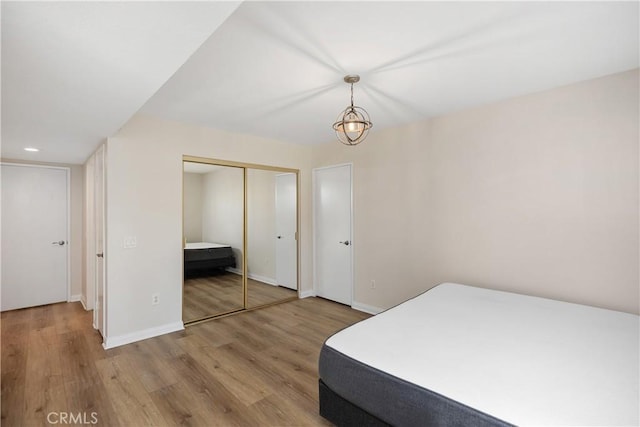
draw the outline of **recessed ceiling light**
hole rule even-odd
[[[27,147],[23,149],[26,151],[33,152],[39,152],[40,150],[36,148],[31,147]]]

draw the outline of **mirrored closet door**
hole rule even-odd
[[[183,166],[183,262],[184,270],[183,293],[183,322],[187,324],[297,298],[298,272],[297,220],[298,216],[297,189],[298,170],[246,164],[185,156]]]
[[[191,322],[244,309],[243,268],[243,251],[244,231],[243,222],[244,200],[244,170],[240,168],[191,162],[184,162],[183,187],[183,250],[184,272],[183,301],[183,322]]]

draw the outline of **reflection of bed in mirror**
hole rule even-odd
[[[236,267],[236,261],[231,246],[223,244],[206,242],[197,242],[193,243],[187,243],[184,249],[184,273],[185,277],[209,272],[216,270]]]

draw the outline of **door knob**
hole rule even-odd
[[[346,240],[347,241],[341,241],[338,243],[343,244],[346,246],[349,246],[350,245],[350,241]]]
[[[283,237],[281,236],[277,236],[277,239],[281,239]]]
[[[61,241],[52,242],[53,245],[58,245],[62,246],[65,245],[66,242],[63,240],[59,240]]]

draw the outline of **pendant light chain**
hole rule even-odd
[[[355,106],[354,105],[353,90],[353,83],[351,83],[351,107]]]

